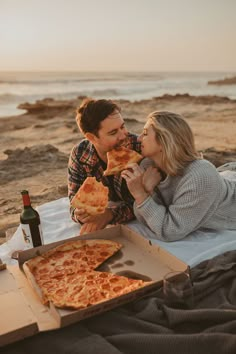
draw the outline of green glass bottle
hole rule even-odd
[[[20,216],[20,220],[22,231],[23,237],[27,245],[27,248],[30,248],[40,246],[43,244],[42,230],[41,225],[40,218],[38,212],[34,209],[32,208],[30,199],[29,194],[27,190],[23,190],[21,193],[23,201],[23,209]]]

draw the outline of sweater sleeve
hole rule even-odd
[[[157,239],[164,241],[174,241],[182,239],[195,230],[201,227],[208,218],[211,217],[217,207],[217,203],[215,201],[217,197],[218,179],[214,170],[214,169],[207,170],[201,169],[202,170],[188,173],[181,179],[175,192],[171,203],[167,206],[162,205],[155,200],[150,196],[141,205],[134,205],[135,214],[138,220],[145,223],[155,234]]]

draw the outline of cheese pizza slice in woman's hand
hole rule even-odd
[[[133,150],[131,150],[125,147],[119,147],[108,152],[107,155],[108,162],[107,164],[107,168],[104,172],[105,176],[118,174],[119,173],[124,170],[128,168],[129,164],[138,162],[143,158],[142,155],[137,152]]]

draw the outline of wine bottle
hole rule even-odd
[[[22,194],[23,204],[23,209],[20,216],[20,220],[24,241],[26,242],[27,248],[30,248],[40,246],[43,244],[42,230],[41,225],[40,218],[38,213],[31,205],[30,197],[28,191],[24,190],[20,193]]]

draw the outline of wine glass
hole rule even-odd
[[[192,308],[194,305],[193,288],[191,280],[189,274],[185,272],[176,271],[170,272],[165,275],[163,279],[163,287],[164,301],[168,306],[181,309]]]

